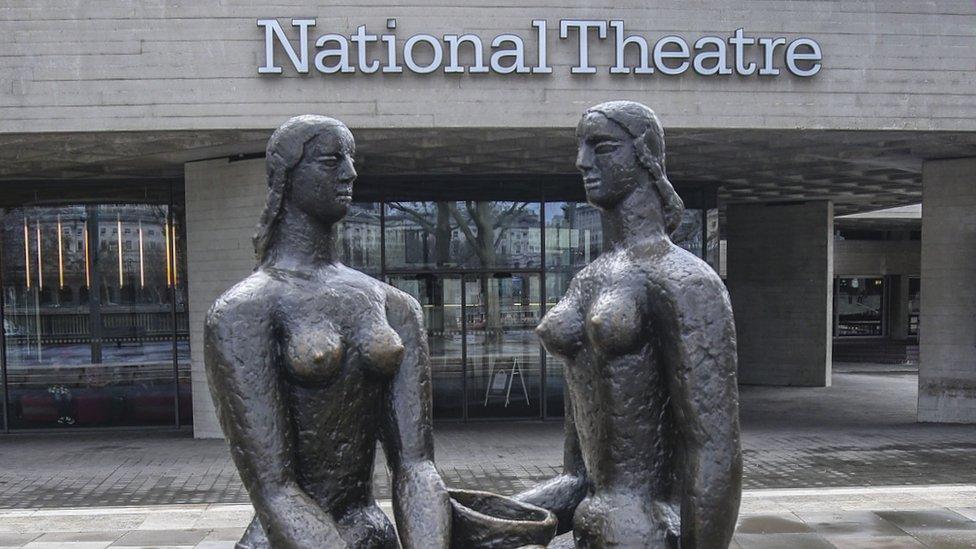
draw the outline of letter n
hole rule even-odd
[[[316,24],[316,19],[292,19],[292,26],[299,27],[300,31],[299,49],[297,53],[290,43],[281,26],[276,19],[257,19],[257,26],[265,28],[265,64],[257,69],[260,74],[281,74],[283,68],[274,64],[274,43],[276,38],[280,44],[295,68],[300,73],[309,73],[308,52],[308,28]]]

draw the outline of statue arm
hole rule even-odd
[[[514,499],[552,511],[556,516],[559,522],[557,533],[561,534],[573,529],[573,518],[576,508],[586,495],[587,489],[587,476],[583,460],[570,397],[567,391],[564,405],[565,415],[564,467],[563,473],[535,487],[514,496]]]
[[[393,482],[393,505],[400,539],[404,549],[449,547],[452,512],[447,489],[435,468],[432,429],[432,404],[431,375],[426,336],[419,304],[406,294],[397,292],[388,297],[387,314],[390,324],[398,333],[404,346],[404,354],[398,371],[392,382],[386,404],[383,429],[383,443]]]
[[[681,497],[681,547],[686,548],[727,547],[731,541],[736,522],[741,494],[742,462],[739,427],[735,328],[728,295],[720,279],[711,272],[696,281],[683,280],[681,287],[652,293],[652,301],[657,303],[657,328],[660,334],[669,381],[673,410],[683,449],[683,463],[679,464],[684,485]]]
[[[216,303],[208,315],[205,328],[205,364],[211,391],[221,425],[229,443],[232,456],[271,546],[278,548],[331,547],[346,547],[332,518],[300,488],[296,480],[293,468],[292,436],[281,393],[279,376],[275,366],[275,345],[272,338],[274,329],[267,308],[250,295],[241,296],[250,300],[235,302],[235,296],[229,292]]]

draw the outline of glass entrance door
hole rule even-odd
[[[433,407],[434,417],[438,419],[459,419],[463,417],[464,399],[463,350],[463,329],[461,285],[461,277],[456,275],[422,274],[390,275],[389,283],[417,299],[423,309],[425,325],[427,331],[432,373]]]
[[[465,275],[465,307],[468,413],[470,418],[525,417],[541,417],[541,351],[534,329],[540,319],[540,275],[535,273],[497,273]]]

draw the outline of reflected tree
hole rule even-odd
[[[458,264],[483,269],[496,268],[500,263],[498,255],[500,247],[508,231],[525,212],[529,202],[464,201],[460,202],[437,202],[432,213],[427,203],[391,202],[388,206],[417,224],[425,234],[432,236],[433,265],[440,267],[450,264],[453,245],[457,244],[456,256]],[[485,343],[499,343],[501,339],[501,312],[499,300],[487,298],[497,291],[497,279],[482,275],[479,279],[485,310]],[[454,242],[454,234],[462,235],[465,246]],[[442,300],[443,291],[435,291],[431,294]],[[438,330],[442,326],[432,326],[431,330]]]

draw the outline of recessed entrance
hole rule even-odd
[[[453,184],[445,179],[412,182],[373,180],[361,186],[375,202],[355,202],[338,231],[343,263],[381,279],[413,296],[422,306],[430,353],[434,417],[439,420],[526,419],[561,417],[564,411],[562,362],[545,353],[533,331],[542,317],[564,294],[574,274],[600,254],[604,245],[598,211],[584,201],[576,175],[567,175],[561,187],[549,181],[499,177],[496,181],[479,183],[474,198],[443,200],[471,182]],[[674,235],[675,242],[718,267],[718,222],[714,190],[704,186],[678,187],[687,207],[682,225]]]

